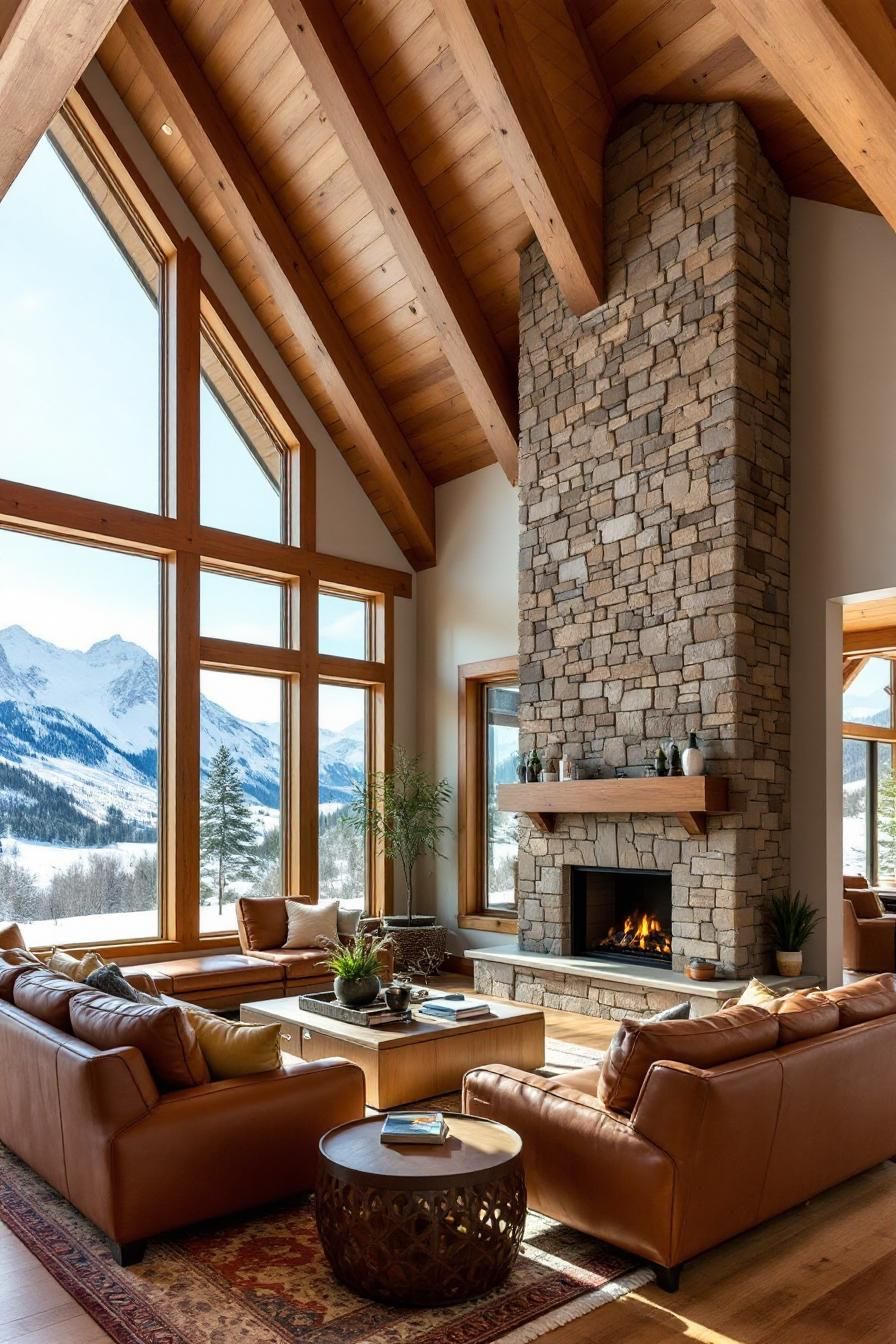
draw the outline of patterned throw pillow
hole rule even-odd
[[[119,966],[114,963],[107,963],[91,972],[83,983],[104,993],[133,1002],[139,1002],[137,991],[128,982],[122,974]]]

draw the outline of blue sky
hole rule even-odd
[[[46,138],[41,141],[0,205],[0,476],[149,511],[159,507],[159,323],[157,310]],[[158,655],[159,565],[154,561],[0,531],[0,628],[15,623],[56,644],[83,649],[116,633]],[[279,497],[210,391],[204,386],[201,397],[202,518],[209,524],[268,538],[279,537]],[[202,590],[202,632],[259,643],[276,643],[277,592],[269,585],[207,575]],[[218,676],[208,685],[213,697],[244,719],[270,720],[277,702],[277,684],[261,678]],[[358,655],[360,605],[324,598],[321,611],[322,645],[329,652]],[[321,723],[337,730],[357,718],[357,699],[322,689]]]

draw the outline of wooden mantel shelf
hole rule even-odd
[[[596,779],[553,783],[503,784],[498,786],[497,801],[499,810],[526,814],[537,828],[548,833],[554,830],[556,814],[608,814],[675,815],[690,836],[705,835],[708,815],[728,812],[728,780],[722,777],[700,776],[690,777]]]

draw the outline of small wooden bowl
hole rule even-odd
[[[689,963],[685,968],[685,973],[688,978],[697,981],[710,981],[716,979],[716,963],[706,962],[693,965]]]

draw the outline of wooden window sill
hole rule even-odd
[[[517,917],[513,915],[499,915],[482,912],[474,914],[461,914],[458,918],[458,928],[473,929],[481,931],[505,933],[517,933]]]

